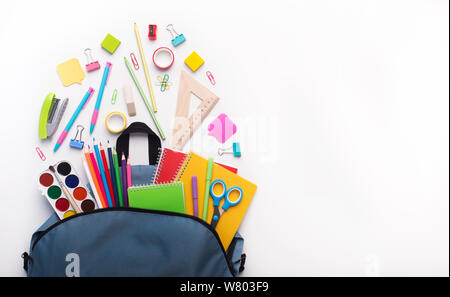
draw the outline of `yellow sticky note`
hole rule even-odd
[[[193,71],[195,72],[204,62],[204,61],[194,50],[184,61],[187,66]]]
[[[79,59],[74,58],[57,65],[56,69],[61,80],[64,86],[68,86],[74,83],[82,84],[81,83],[85,76],[85,74],[78,60]]]

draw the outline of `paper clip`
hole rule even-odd
[[[161,85],[160,90],[163,92],[170,89],[170,85],[168,84],[169,76],[170,75],[166,74],[162,78],[160,74],[159,76],[158,74],[157,79]]]
[[[44,160],[45,162],[46,158],[42,151],[39,147],[36,147],[36,152],[37,150],[38,155],[43,162]]]
[[[113,94],[111,99],[111,103],[114,104],[116,103],[118,91],[117,89],[114,89]]]
[[[209,79],[212,85],[215,85],[216,83],[214,79],[214,77],[210,71],[208,71],[207,70],[206,75]]]
[[[133,65],[136,70],[139,70],[139,65],[137,60],[133,52],[132,54],[131,52],[130,57]]]

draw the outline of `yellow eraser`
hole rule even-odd
[[[193,71],[195,72],[204,62],[204,61],[194,50],[184,61],[187,66]]]
[[[64,86],[68,86],[74,83],[82,84],[81,83],[85,76],[85,74],[78,60],[79,59],[74,58],[60,64],[56,67],[57,71]]]

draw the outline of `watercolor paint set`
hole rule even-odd
[[[86,212],[94,210],[98,208],[97,204],[90,194],[87,188],[81,185],[81,181],[73,166],[67,161],[60,161],[40,174],[39,179],[39,186],[42,192],[42,195],[45,196],[60,219],[63,219],[80,212]]]

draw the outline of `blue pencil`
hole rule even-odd
[[[104,186],[105,184],[104,188],[107,198],[109,208],[113,206],[111,195],[109,191],[108,185],[106,177],[105,170],[102,163],[102,159],[100,153],[99,148],[94,139],[94,148],[98,164],[100,171],[101,176]]]
[[[120,204],[118,194],[117,183],[116,178],[117,178],[115,174],[114,163],[112,154],[112,150],[110,146],[109,145],[109,140],[108,143],[108,149],[107,147],[109,160],[110,168],[110,173],[112,181],[113,191],[114,191],[115,203],[116,206],[120,206]]]

